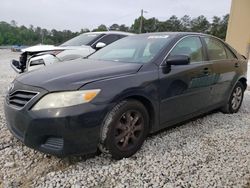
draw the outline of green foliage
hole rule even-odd
[[[211,24],[206,17],[202,15],[196,18],[191,18],[190,16],[186,15],[179,19],[179,18],[174,15],[169,18],[168,20],[164,21],[160,21],[155,18],[151,18],[147,19],[143,17],[142,20],[143,22],[142,33],[153,32],[197,32],[210,34],[218,37],[222,39],[225,39],[226,35],[228,22],[229,18],[228,14],[224,16],[222,17],[224,18],[214,17]],[[135,18],[134,23],[131,27],[130,31],[137,33],[139,33],[140,27],[140,23],[141,17],[140,17],[136,19]]]
[[[191,21],[191,31],[196,32],[204,33],[208,33],[210,27],[210,23],[209,22],[206,18],[206,17],[202,15],[203,16],[200,16],[196,18]]]
[[[102,23],[99,27],[98,25],[98,28],[93,30],[94,32],[97,31],[108,31],[107,27],[103,24]]]
[[[229,19],[229,15],[224,15],[222,19],[216,16],[213,17],[213,21],[211,25],[210,34],[213,35],[214,35],[220,38],[225,39],[226,34],[227,30],[228,21]]]
[[[162,32],[167,31],[172,32],[176,31],[189,32],[196,32],[207,33],[218,37],[225,40],[229,16],[228,14],[221,18],[216,16],[214,16],[211,23],[210,23],[205,16],[200,16],[192,19],[190,16],[186,15],[179,19],[179,18],[174,15],[167,20],[161,21],[153,17],[148,19],[142,17],[143,26],[142,29],[142,33],[155,32]],[[81,33],[89,32],[90,30],[87,28],[81,29],[81,32],[74,32],[67,30],[60,31],[53,29],[51,31],[40,27],[35,27],[31,24],[28,28],[24,26],[18,26],[16,21],[12,20],[10,24],[5,22],[0,22],[0,45],[35,45],[40,43],[47,44],[52,44],[57,45],[62,43],[76,36]],[[124,25],[125,24],[120,25],[116,23],[108,27],[106,25],[102,24],[91,31],[105,31],[109,30],[131,32],[135,33],[139,33],[141,17],[137,17],[131,27]]]
[[[49,44],[60,44],[67,40],[71,39],[79,34],[78,32],[72,32],[68,30],[60,31],[58,31],[54,29],[51,31],[37,27],[36,28],[32,25],[28,28],[24,26],[22,26],[18,27],[16,22],[12,20],[11,24],[9,24],[5,22],[0,22],[0,45],[35,45],[40,43]]]

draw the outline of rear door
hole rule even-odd
[[[234,78],[237,77],[237,72],[238,67],[239,67],[237,58],[235,55],[224,43],[217,39],[213,37],[203,37],[207,50],[209,60],[212,62],[212,67],[214,75],[214,84],[213,88],[211,92],[212,98],[211,102],[215,105],[222,103],[226,100],[229,94],[232,87],[231,85]]]
[[[164,73],[164,71],[159,71],[160,83],[160,121],[162,125],[168,122],[179,120],[181,121],[182,117],[186,116],[203,109],[210,105],[210,100],[211,89],[212,81],[211,83],[212,66],[209,61],[205,61],[206,59],[206,54],[199,36],[188,36],[179,41],[170,53],[169,56],[180,55],[188,55],[192,61],[189,65],[185,65],[171,66],[171,71],[168,73]]]

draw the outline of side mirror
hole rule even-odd
[[[15,72],[19,73],[19,74],[23,72],[21,67],[22,67],[20,62],[16,60],[12,60],[10,64],[12,68],[13,68]]]
[[[172,55],[174,56],[169,56],[167,60],[166,59],[166,64],[169,65],[186,65],[190,64],[190,57],[186,55]]]
[[[96,49],[100,49],[106,46],[106,44],[102,42],[98,42],[95,47]]]

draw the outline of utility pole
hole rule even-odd
[[[42,31],[42,45],[44,42],[44,35]]]
[[[148,12],[143,10],[142,8],[141,11],[140,24],[139,33],[142,33],[143,23],[143,15],[144,13],[148,13]]]
[[[154,32],[157,32],[157,25],[156,18],[154,18]]]
[[[142,33],[143,19],[143,12],[144,12],[142,8],[141,12],[140,23],[140,28],[139,33]]]

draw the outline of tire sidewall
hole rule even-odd
[[[129,157],[138,151],[141,147],[149,131],[149,116],[147,111],[143,104],[135,100],[126,100],[128,101],[123,101],[116,106],[111,111],[107,116],[106,120],[105,120],[103,129],[105,130],[106,128],[106,134],[103,130],[102,137],[103,144],[105,148],[105,150],[106,150],[111,154],[113,158],[118,159],[125,158]],[[139,111],[141,114],[143,118],[144,122],[144,128],[143,132],[138,141],[133,148],[130,149],[125,151],[120,150],[116,145],[114,140],[115,138],[115,126],[117,122],[118,121],[119,121],[124,112],[129,111],[127,110],[132,110]]]
[[[244,86],[239,82],[238,81],[234,88],[231,94],[228,104],[229,112],[232,113],[237,113],[239,110],[243,101],[244,95]],[[232,103],[233,95],[236,89],[237,88],[240,87],[242,92],[242,96],[240,104],[237,109],[233,109],[232,107]]]

